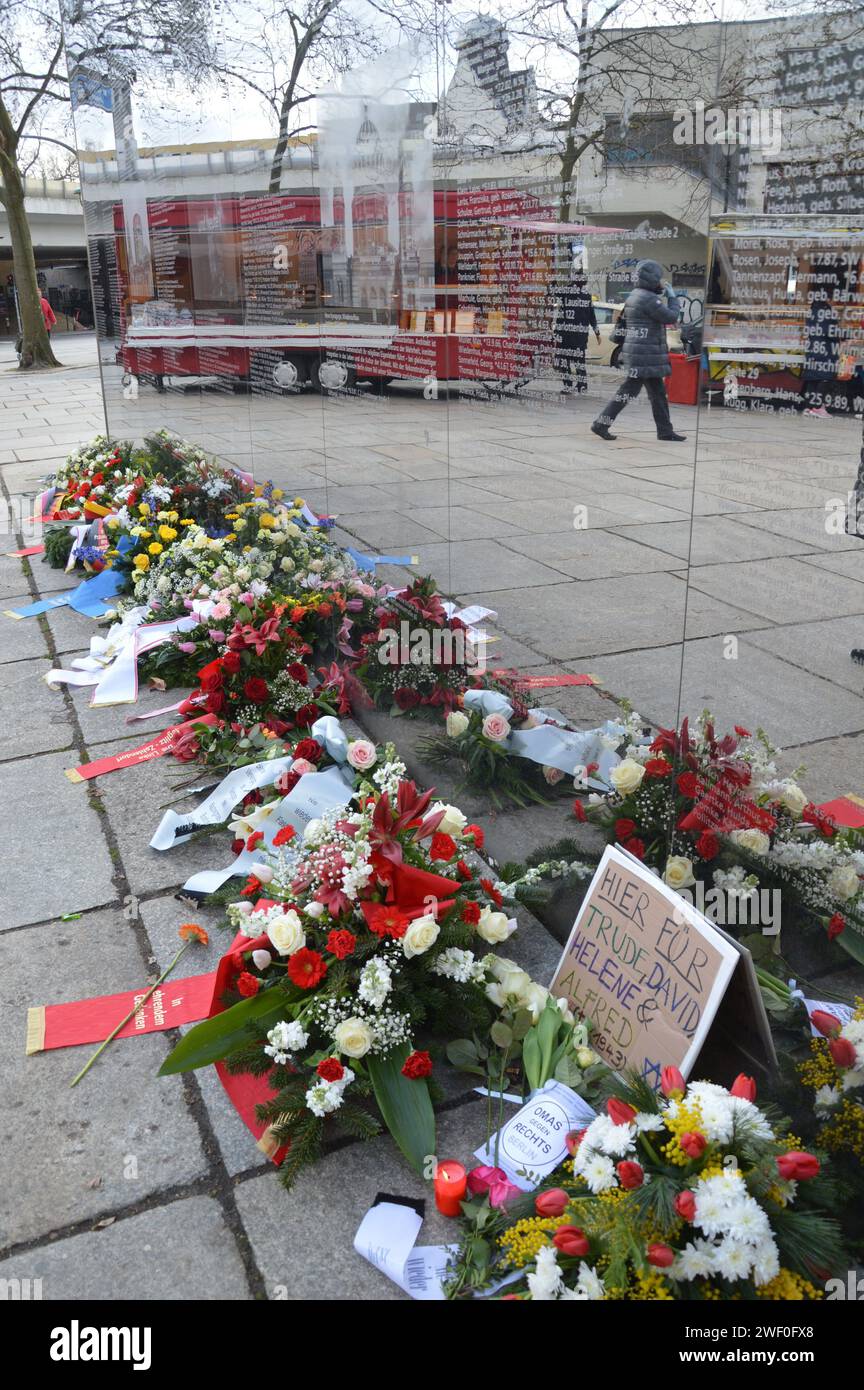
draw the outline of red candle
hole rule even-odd
[[[434,1183],[435,1204],[439,1212],[447,1217],[456,1217],[461,1215],[460,1204],[465,1199],[467,1187],[467,1176],[466,1169],[456,1161],[447,1160],[437,1165]]]

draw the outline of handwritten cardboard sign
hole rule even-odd
[[[736,943],[709,923],[701,914],[622,848],[607,846],[582,904],[550,987],[553,996],[567,998],[574,1012],[592,1021],[591,1047],[617,1072],[634,1069],[657,1088],[663,1066],[674,1065],[687,1077],[705,1041],[743,952]],[[757,1008],[750,990],[747,1008]]]

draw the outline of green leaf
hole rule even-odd
[[[532,1026],[532,1017],[530,1011],[525,1009],[520,1009],[515,1015],[512,1021],[512,1031],[514,1039],[520,1039],[524,1038]]]
[[[422,1176],[426,1159],[435,1153],[436,1131],[434,1111],[425,1079],[411,1080],[402,1075],[401,1067],[411,1051],[407,1044],[403,1044],[385,1057],[370,1056],[366,1060],[376,1099],[385,1123],[398,1146],[411,1166]]]
[[[523,1043],[523,1064],[526,1076],[531,1090],[537,1089],[540,1084],[539,1078],[541,1071],[541,1051],[536,1026],[526,1036]]]
[[[459,1070],[475,1072],[481,1075],[485,1074],[484,1069],[479,1066],[479,1054],[475,1045],[470,1039],[456,1039],[447,1044],[446,1051],[450,1064]]]
[[[498,1047],[503,1048],[509,1047],[513,1040],[513,1035],[510,1028],[500,1020],[496,1020],[492,1025],[490,1029],[490,1035],[493,1041]]]
[[[847,924],[846,929],[834,939],[860,964],[864,964],[864,935]]]
[[[285,1016],[287,1000],[283,991],[271,989],[242,1000],[228,1009],[200,1023],[182,1038],[163,1063],[158,1074],[163,1075],[175,1074],[199,1068],[223,1059],[249,1040],[248,1025],[254,1023],[268,1028]]]

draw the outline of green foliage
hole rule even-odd
[[[74,539],[71,529],[65,526],[55,526],[47,527],[44,533],[44,562],[53,568],[65,569],[73,544]]]

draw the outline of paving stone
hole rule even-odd
[[[801,560],[779,558],[726,565],[706,565],[690,570],[689,586],[720,599],[730,599],[753,613],[776,622],[787,622],[792,619],[802,622],[851,614],[864,614],[864,590],[856,581],[832,575],[814,581],[814,569]]]
[[[697,517],[692,521],[643,525],[619,532],[623,536],[689,561],[693,566],[816,552],[807,543],[778,536],[770,531],[759,531],[755,525],[742,525],[732,517]]]
[[[131,927],[119,910],[102,910],[72,922],[55,922],[0,937],[0,994],[5,1037],[4,1102],[0,1110],[0,1127],[6,1164],[0,1247],[43,1236],[66,1225],[137,1203],[153,1193],[204,1173],[206,1166],[196,1126],[177,1087],[156,1077],[170,1042],[157,1034],[120,1040],[108,1048],[73,1091],[68,1084],[95,1048],[64,1048],[25,1057],[27,1007],[72,1001],[132,989],[147,982],[147,974]]]
[[[52,753],[8,763],[3,768],[4,800],[7,807],[4,877],[5,899],[2,930],[23,924],[43,921],[66,912],[83,910],[113,901],[117,892],[112,880],[112,861],[95,811],[88,804],[84,787],[70,783],[63,773],[70,762],[68,753]]]
[[[790,664],[859,695],[864,691],[864,669],[850,659],[850,650],[864,646],[864,633],[860,617],[844,617],[758,629],[747,634],[747,642],[781,657]]]
[[[146,714],[180,701],[189,691],[184,688],[163,692],[141,688],[138,698],[134,703],[91,709],[92,687],[69,687],[86,746],[91,753],[91,758],[103,757],[102,743],[123,739],[138,744],[145,744],[176,721],[176,715],[170,713],[128,723],[130,716]],[[172,758],[168,765],[179,775],[180,767]],[[195,773],[187,768],[188,776]]]
[[[30,660],[16,661],[0,666],[0,707],[4,711],[0,725],[0,761],[70,747],[73,741],[73,730],[63,705],[56,693],[50,690],[41,678],[47,666],[43,657]]]
[[[739,516],[740,524],[757,527],[761,530],[803,541],[819,549],[829,551],[858,550],[861,545],[860,539],[846,534],[826,531],[826,511],[824,506],[804,508],[792,507],[787,510],[779,510],[773,505],[767,509]],[[840,497],[845,501],[845,491]]]
[[[0,664],[20,661],[30,658],[41,657],[47,670],[49,659],[48,648],[39,619],[34,617],[16,619],[8,616],[7,610],[28,606],[35,601],[32,595],[20,591],[4,600],[3,609],[0,613]]]
[[[215,1199],[194,1195],[122,1219],[102,1230],[84,1232],[0,1261],[0,1279],[41,1279],[41,1297],[47,1301],[117,1301],[247,1300],[252,1296],[235,1240]]]
[[[159,889],[178,887],[198,870],[218,868],[232,859],[228,838],[223,835],[195,840],[163,852],[150,849],[149,842],[161,818],[163,808],[169,802],[177,808],[195,806],[204,798],[200,795],[179,801],[177,787],[178,774],[190,772],[175,761],[163,758],[119,770],[101,778],[96,789],[108,815],[131,890],[135,894],[149,894]],[[125,739],[98,745],[98,757],[104,757],[129,748]]]
[[[353,1250],[353,1239],[360,1222],[379,1192],[426,1200],[426,1214],[417,1245],[445,1244],[457,1238],[457,1224],[436,1212],[431,1184],[418,1177],[402,1158],[388,1134],[369,1142],[353,1144],[328,1155],[313,1168],[301,1174],[290,1193],[283,1192],[274,1173],[241,1183],[235,1190],[237,1204],[270,1299],[313,1300],[394,1301],[409,1297]],[[454,1158],[470,1168],[474,1151],[485,1141],[485,1103],[480,1099],[439,1115],[437,1145],[441,1158]]]
[[[0,600],[6,600],[20,594],[27,586],[27,570],[23,560],[4,555],[0,559]],[[18,545],[13,535],[7,539],[10,547]]]
[[[811,799],[817,803],[850,793],[864,798],[864,732],[785,747],[778,759],[778,765],[787,775],[802,763],[806,768],[802,783]]]
[[[669,552],[641,543],[641,526],[636,526],[629,535],[619,535],[607,529],[588,529],[549,536],[507,537],[508,548],[541,561],[561,573],[576,579],[584,580],[672,569],[674,562]],[[657,523],[661,530],[668,523]]]

